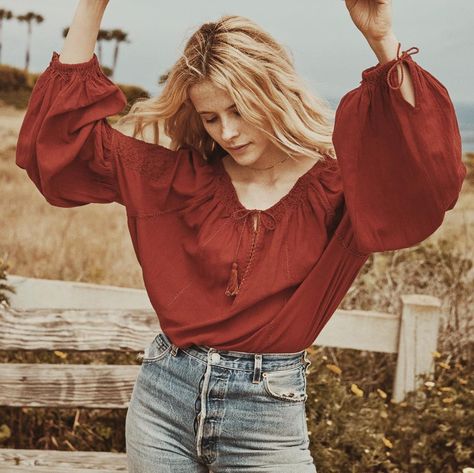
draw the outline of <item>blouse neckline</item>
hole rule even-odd
[[[317,162],[297,179],[294,184],[287,193],[271,206],[264,209],[248,208],[241,203],[238,197],[236,189],[227,170],[225,168],[221,157],[217,161],[217,169],[222,193],[221,197],[224,204],[232,215],[239,215],[242,213],[255,213],[259,212],[269,214],[278,221],[284,213],[285,209],[294,207],[303,197],[308,184],[313,176],[320,167],[321,161]]]

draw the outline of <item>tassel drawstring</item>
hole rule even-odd
[[[239,289],[238,284],[238,264],[235,260],[232,264],[232,267],[228,284],[226,290],[225,294],[228,296],[233,296],[237,294]]]
[[[251,210],[243,208],[245,209],[239,209],[233,212],[232,216],[236,219],[243,219],[242,227],[239,236],[239,240],[235,251],[228,282],[225,293],[228,296],[234,296],[238,294],[240,289],[239,278],[239,269],[237,259],[238,253],[242,239],[243,233],[246,226],[248,217],[256,213],[269,217],[269,219],[263,218],[262,221],[263,225],[268,229],[273,230],[275,227],[275,219],[272,214],[263,210]]]

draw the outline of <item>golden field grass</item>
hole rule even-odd
[[[80,207],[65,209],[52,206],[46,202],[24,171],[15,165],[15,145],[24,112],[5,106],[0,108],[0,186],[2,193],[0,204],[0,214],[2,218],[2,229],[0,243],[0,257],[10,265],[9,274],[40,278],[88,282],[138,288],[144,288],[140,268],[134,254],[126,223],[125,209],[119,204],[91,204]],[[443,225],[426,241],[435,241],[440,237],[455,241],[458,249],[468,258],[472,258],[474,238],[474,186],[467,179],[455,208],[447,213]]]
[[[95,204],[67,209],[52,206],[48,204],[24,171],[15,165],[15,147],[18,133],[24,113],[11,108],[3,107],[0,111],[0,185],[3,197],[0,202],[0,214],[2,218],[2,234],[0,244],[0,257],[10,265],[9,274],[40,278],[100,283],[126,287],[143,288],[140,268],[134,254],[126,223],[125,209],[120,205],[115,203],[107,205]]]

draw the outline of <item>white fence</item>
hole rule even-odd
[[[403,400],[407,392],[416,389],[419,382],[418,374],[433,373],[434,367],[433,353],[436,349],[441,311],[441,303],[439,299],[430,295],[402,295],[402,314],[389,314],[372,311],[346,310],[337,310],[315,341],[314,345],[363,350],[398,354],[392,399],[397,402]],[[145,290],[63,281],[29,278],[11,275],[6,282],[16,288],[16,294],[9,294],[12,309],[120,309],[154,311]]]

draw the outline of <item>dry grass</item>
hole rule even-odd
[[[143,288],[141,270],[136,259],[127,229],[125,208],[118,204],[101,205],[94,204],[68,209],[54,207],[47,203],[23,170],[15,165],[15,145],[23,114],[11,108],[1,108],[0,113],[0,185],[2,191],[2,199],[0,203],[0,214],[2,218],[2,229],[0,243],[0,257],[10,264],[9,273],[31,277],[100,283],[126,287]]]

